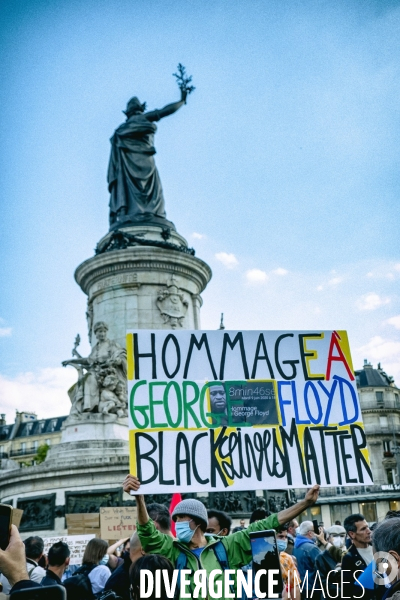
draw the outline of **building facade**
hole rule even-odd
[[[16,467],[21,467],[32,466],[36,463],[39,448],[43,446],[51,447],[59,443],[61,438],[61,427],[67,416],[38,420],[35,413],[21,412],[17,412],[14,424],[6,424],[5,415],[0,414],[0,467],[6,468],[6,460],[8,465],[10,465],[10,460],[14,462]]]

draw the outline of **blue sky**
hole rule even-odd
[[[67,387],[74,381],[75,371],[59,367],[70,354],[77,331],[83,336],[82,350],[87,351],[84,296],[72,278],[76,266],[90,256],[108,227],[108,196],[106,182],[110,135],[123,120],[122,111],[131,95],[137,95],[153,109],[179,98],[173,74],[179,61],[185,64],[197,88],[181,111],[159,123],[156,139],[156,158],[166,198],[167,216],[213,270],[213,278],[203,296],[202,328],[216,329],[223,311],[227,328],[293,329],[348,329],[356,368],[364,358],[381,363],[400,383],[399,220],[400,163],[400,1],[370,0],[322,1],[240,0],[186,1],[3,0],[1,7],[1,201],[0,406],[11,421],[16,408],[36,411],[40,417],[68,412]]]

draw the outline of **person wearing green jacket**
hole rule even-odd
[[[320,485],[316,485],[306,492],[304,500],[288,508],[252,524],[246,529],[223,537],[210,535],[205,536],[208,522],[207,511],[203,503],[198,500],[190,499],[184,500],[177,504],[171,516],[176,524],[176,539],[166,535],[157,530],[153,522],[148,515],[143,495],[136,495],[137,509],[137,531],[143,548],[146,553],[154,553],[162,555],[170,560],[174,566],[190,570],[191,574],[186,578],[191,582],[186,591],[191,593],[192,597],[195,586],[194,575],[197,570],[206,570],[208,580],[212,570],[221,570],[221,564],[216,547],[219,542],[223,544],[228,565],[224,567],[236,571],[252,561],[250,537],[250,532],[260,531],[277,528],[282,524],[293,519],[317,501]],[[124,481],[123,488],[125,492],[138,491],[140,487],[140,481],[135,477],[129,474]],[[215,576],[214,583],[215,588],[220,584],[224,590],[224,573]],[[223,600],[228,596],[222,591],[219,600]],[[185,556],[185,566],[181,567],[182,560],[182,552]]]

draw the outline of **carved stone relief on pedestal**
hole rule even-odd
[[[179,327],[183,327],[183,321],[186,315],[188,309],[189,303],[186,299],[182,290],[176,285],[176,278],[172,276],[168,285],[159,290],[156,302],[157,307],[159,310],[164,323],[169,325],[172,329]]]
[[[100,490],[95,492],[66,492],[65,509],[66,514],[85,513],[95,513],[99,511],[100,507],[109,507],[121,505],[122,497],[122,490]]]
[[[18,499],[17,504],[17,508],[24,511],[22,517],[19,529],[21,531],[50,530],[54,528],[54,511],[56,494],[50,494],[44,496],[28,498]]]

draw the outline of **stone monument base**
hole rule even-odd
[[[117,415],[93,413],[88,412],[76,417],[71,416],[67,418],[62,427],[62,433],[61,442],[49,450],[46,460],[46,465],[53,464],[57,466],[73,464],[81,466],[98,461],[118,460],[122,458],[125,463],[129,454],[128,445],[128,423],[126,418],[118,418]]]

